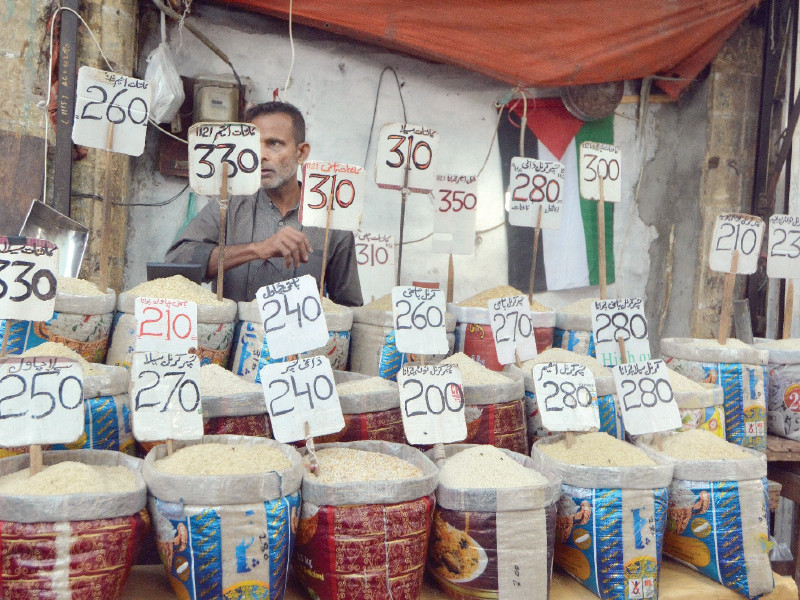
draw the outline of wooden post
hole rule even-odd
[[[226,242],[227,217],[228,201],[228,167],[227,163],[222,163],[222,180],[220,194],[220,224],[218,254],[217,293],[217,301],[223,301],[224,274],[224,258]]]
[[[538,248],[541,229],[542,207],[540,203],[537,218],[537,224],[535,229],[531,269],[530,274],[528,298],[529,296],[529,302],[533,301],[534,286],[538,253]]]
[[[789,339],[791,336],[791,329],[793,317],[793,297],[794,293],[793,286],[793,280],[789,278],[786,282],[786,289],[784,301],[784,306],[783,339]]]
[[[401,204],[400,227],[400,234],[398,248],[398,260],[396,276],[396,286],[400,285],[403,246],[404,232],[404,225],[406,205],[407,198],[410,192],[408,185],[410,166],[410,156],[405,166],[403,187],[401,190]]]
[[[327,261],[331,213],[334,200],[335,189],[332,188],[330,197],[328,203],[326,214],[326,223],[324,241],[320,282],[319,293],[321,298],[323,296],[325,276]]]
[[[168,456],[172,456],[173,454],[173,440],[169,438],[166,442]]]
[[[730,271],[724,275],[723,303],[722,306],[717,340],[720,345],[724,345],[728,336],[730,327],[732,306],[733,295],[739,256],[738,250],[734,250],[731,262]]]
[[[574,443],[574,432],[570,431],[566,431],[565,434],[565,442],[567,449],[570,449]]]
[[[446,297],[446,303],[453,303],[454,286],[454,267],[453,256],[452,254],[449,255],[448,270],[448,279]]]
[[[606,254],[605,223],[604,198],[603,179],[599,177],[599,194],[600,198],[597,204],[598,244],[598,276],[600,288],[600,295],[601,299],[607,299],[607,277]]]
[[[106,161],[105,170],[105,182],[103,200],[101,254],[100,259],[100,288],[103,293],[107,291],[109,280],[109,260],[111,239],[110,225],[111,227],[111,219],[112,201],[110,197],[111,193],[111,168],[112,150],[114,130],[114,123],[110,121],[107,137]]]
[[[625,340],[621,337],[617,339],[620,352],[620,364],[627,364],[627,360],[625,344]]]
[[[36,444],[29,446],[30,476],[34,476],[42,470],[42,450],[41,445]]]

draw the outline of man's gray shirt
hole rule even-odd
[[[302,227],[299,221],[299,212],[296,207],[283,217],[263,188],[251,196],[233,196],[229,201],[226,229],[226,245],[238,245],[266,239],[274,235],[283,227],[292,227],[303,232],[308,238],[313,250],[309,257],[309,262],[286,268],[283,256],[264,261],[256,260],[225,270],[223,296],[236,301],[248,301],[253,300],[258,289],[265,285],[309,274],[320,281],[325,230],[314,227]],[[357,266],[353,233],[330,229],[325,283],[328,296],[333,302],[348,306],[359,306],[363,304]],[[212,199],[194,218],[167,252],[165,261],[175,263],[198,263],[206,267],[213,249],[218,246],[220,215],[218,199]],[[216,277],[212,282],[216,288]]]

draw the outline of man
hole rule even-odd
[[[246,114],[246,120],[259,128],[261,148],[261,188],[255,195],[231,197],[228,208],[224,260],[224,297],[237,301],[251,301],[261,286],[311,273],[319,282],[321,274],[324,237],[324,229],[310,227],[304,229],[299,220],[301,190],[296,178],[297,167],[306,161],[311,147],[305,140],[305,124],[303,116],[295,106],[281,102],[268,102],[251,107]],[[208,203],[188,225],[180,237],[167,252],[165,261],[179,263],[198,263],[206,266],[206,278],[216,283],[218,269],[219,215],[219,201],[215,200]],[[330,230],[325,282],[328,297],[336,303],[348,306],[358,306],[363,303],[356,261],[354,239],[351,232]]]

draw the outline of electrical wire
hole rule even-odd
[[[393,67],[387,66],[382,71],[380,75],[376,91],[375,101],[373,110],[372,119],[368,136],[368,142],[365,154],[365,158],[363,164],[366,166],[369,154],[376,116],[379,99],[380,91],[384,74],[390,70],[393,74],[395,78],[402,107],[404,124],[408,122],[404,100],[402,92],[402,88],[397,73]]]
[[[163,207],[175,201],[183,195],[189,187],[188,182],[182,189],[170,198],[166,200],[152,203],[120,202],[112,201],[111,204],[116,206],[139,207]],[[93,199],[98,201],[102,201],[105,199],[100,195],[96,194],[75,192],[71,194],[71,197]]]

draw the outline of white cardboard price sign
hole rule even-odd
[[[189,181],[191,187],[196,193],[204,195],[220,195],[222,183],[222,170],[224,164],[228,171],[228,195],[244,195],[256,193],[261,188],[260,157],[260,135],[257,127],[249,123],[223,123],[201,122],[191,126],[188,132]]]
[[[266,405],[275,439],[283,443],[298,441],[306,438],[305,424],[308,423],[311,437],[337,433],[346,427],[329,359],[324,356],[315,356],[284,363],[270,363],[261,368],[260,374]]]
[[[436,204],[434,215],[432,249],[434,253],[470,255],[474,252],[477,194],[477,178],[471,175],[438,174],[436,180],[437,185],[434,193]]]
[[[465,416],[465,399],[460,371],[453,365],[434,365],[428,366],[404,365],[397,376],[401,405],[401,412],[405,434],[409,444],[429,444],[458,442],[467,438],[467,430]]]
[[[84,431],[83,371],[79,363],[70,359],[43,356],[23,358],[18,357],[0,359],[0,446],[8,447],[41,444],[67,444],[77,441]]]
[[[433,190],[436,184],[436,163],[438,159],[439,133],[431,128],[400,123],[388,123],[381,128],[377,150],[375,172],[375,179],[378,187],[399,190],[403,189],[406,169],[408,172],[408,189],[413,192],[427,193]]]
[[[330,228],[334,229],[354,231],[358,230],[362,218],[366,185],[366,175],[363,167],[333,162],[307,161],[303,166],[302,197],[300,213],[300,220],[303,225],[325,228],[328,221],[328,214],[330,205]]]
[[[540,229],[557,229],[561,228],[562,202],[562,191],[564,187],[565,168],[560,162],[546,161],[522,157],[512,157],[511,162],[510,184],[511,192],[509,210],[509,224],[517,226],[536,227],[539,219],[539,210],[541,206],[541,218]]]
[[[57,247],[49,241],[34,238],[14,237],[0,237],[0,319],[18,319],[34,321],[49,321],[53,316],[56,295],[59,254]]]
[[[756,270],[765,226],[763,220],[755,216],[737,213],[719,214],[713,231],[709,265],[712,270],[730,274],[734,251],[738,252],[737,274],[753,274]]]
[[[767,277],[793,279],[800,278],[800,216],[794,215],[783,215],[775,214],[770,217],[769,224],[769,235],[767,265]]]
[[[683,425],[669,380],[668,370],[663,360],[652,360],[647,362],[617,365],[613,367],[614,377],[625,430],[632,435],[640,435],[678,429]]]
[[[152,351],[157,352],[188,353],[197,347],[197,306],[195,302],[173,299],[137,297],[134,306],[137,325],[134,348],[136,352]]]
[[[146,81],[82,65],[78,72],[75,108],[75,119],[72,132],[72,139],[75,144],[139,157],[144,150],[146,131],[152,92],[150,84]],[[107,149],[109,129],[113,123],[112,147]]]
[[[199,357],[193,354],[174,354],[162,352],[135,352],[132,357],[131,372],[131,399],[134,437],[139,441],[194,440],[203,436],[204,431],[199,383],[201,378]]]
[[[536,398],[543,426],[551,431],[586,431],[599,429],[600,425],[599,409],[597,405],[596,384],[591,370],[587,366],[571,363],[550,363],[533,365],[533,379]]]
[[[446,354],[449,349],[446,334],[445,316],[446,304],[444,291],[440,290],[407,286],[392,287],[393,316],[396,348],[403,353],[426,354]]]
[[[529,300],[525,294],[511,297],[492,299],[487,302],[493,339],[499,364],[505,365],[515,363],[518,357],[520,361],[529,360],[538,356]]]
[[[597,300],[593,302],[591,312],[592,329],[595,343],[595,354],[604,366],[610,367],[622,363],[618,339],[624,339],[627,363],[650,361],[651,355],[647,323],[644,313],[644,303],[642,298],[623,298],[618,299]]]
[[[329,338],[328,329],[315,279],[310,274],[261,287],[256,294],[260,315],[263,323],[266,341],[271,357],[281,358],[315,349],[325,345]]]
[[[372,267],[393,266],[395,263],[395,257],[393,239],[390,234],[378,234],[358,230],[355,234],[355,247],[357,260],[359,267]]]
[[[583,198],[591,200],[600,200],[600,180],[602,180],[603,190],[603,201],[608,202],[620,202],[622,189],[621,182],[621,154],[617,146],[593,142],[583,142],[580,147],[580,194]]]

